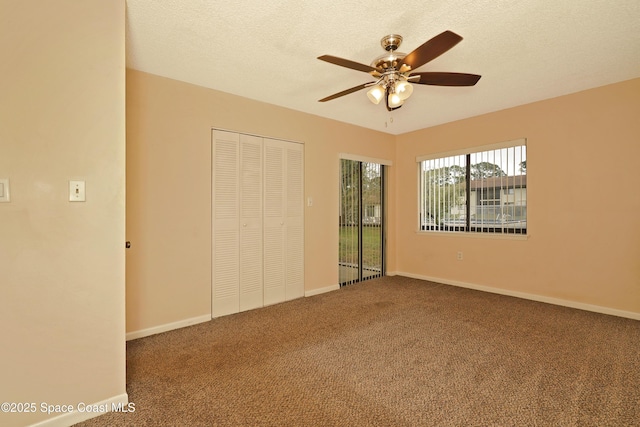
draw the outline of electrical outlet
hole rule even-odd
[[[458,251],[456,256],[457,260],[463,260],[463,253],[462,251]]]

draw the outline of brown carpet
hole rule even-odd
[[[212,320],[206,323],[129,342],[127,348],[127,390],[136,410],[132,413],[110,413],[78,425],[85,426],[519,426],[640,426],[640,325],[637,321],[401,277],[386,277],[346,287],[341,290]]]

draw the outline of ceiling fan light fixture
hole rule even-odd
[[[388,106],[393,109],[393,108],[397,108],[401,106],[404,102],[403,99],[401,99],[400,95],[394,92],[390,92],[388,95]]]
[[[375,85],[367,92],[367,96],[371,102],[378,105],[383,98],[385,94],[385,89],[380,85]]]
[[[403,101],[410,97],[413,91],[413,86],[409,83],[406,81],[401,81],[395,84],[395,92],[399,97]]]
[[[402,36],[392,34],[382,38],[381,43],[386,53],[378,57],[369,65],[329,55],[321,55],[318,59],[340,66],[367,73],[378,80],[362,84],[319,100],[323,102],[344,96],[368,87],[367,96],[371,102],[377,105],[384,99],[387,110],[392,111],[402,106],[405,100],[412,95],[414,89],[413,84],[441,86],[474,86],[482,76],[476,74],[445,72],[412,72],[438,57],[453,47],[462,40],[461,36],[447,30],[428,40],[408,54],[401,53],[397,51],[402,41]]]

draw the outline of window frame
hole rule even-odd
[[[472,156],[488,152],[511,148],[515,149],[513,156],[513,167],[519,166],[527,160],[527,138],[521,138],[504,142],[441,153],[435,153],[416,157],[418,176],[418,232],[437,232],[442,234],[492,236],[528,236],[527,217],[526,211],[527,201],[527,170],[523,173],[510,175],[505,176],[505,180],[513,180],[511,185],[506,187],[490,187],[495,201],[496,194],[501,197],[504,193],[507,199],[516,194],[524,194],[519,203],[504,201],[506,202],[486,206],[498,208],[501,212],[496,216],[495,221],[502,220],[500,217],[505,215],[502,208],[513,209],[513,215],[519,209],[518,217],[522,218],[522,211],[524,206],[524,227],[522,223],[507,227],[503,221],[500,225],[484,223],[484,219],[478,224],[473,224],[472,219],[476,216],[470,212],[473,204],[475,208],[486,205],[477,201],[482,200],[488,201],[482,190],[477,192],[477,186],[472,194],[471,183],[471,168],[480,162],[471,163]],[[446,165],[446,160],[457,156],[465,158],[464,206],[463,224],[457,223],[460,219],[449,220],[450,224],[446,224],[440,219],[441,223],[428,211],[424,213],[423,209],[432,203],[425,203],[424,197],[427,193],[424,188],[423,161],[434,160]],[[516,154],[519,150],[520,163],[516,164]],[[509,159],[506,165],[495,163],[502,168],[508,165]],[[525,177],[518,179],[520,183],[516,184],[516,177]],[[470,200],[475,197],[477,199],[475,204]],[[441,203],[437,198],[435,205]],[[423,219],[428,214],[427,220]]]

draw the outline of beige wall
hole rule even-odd
[[[401,273],[542,296],[640,314],[640,175],[637,170],[640,151],[640,79],[620,83],[447,124],[399,136],[396,155],[397,271]],[[527,158],[528,238],[524,240],[462,237],[417,232],[417,169],[416,156],[522,138],[527,138]],[[456,261],[456,251],[463,251],[464,260]]]
[[[305,209],[305,288],[307,292],[337,285],[338,153],[344,152],[393,160],[389,173],[388,271],[415,276],[534,295],[640,314],[639,224],[632,213],[639,210],[638,175],[631,172],[638,153],[639,79],[461,121],[395,137],[133,70],[127,70],[127,237],[133,244],[127,255],[127,332],[135,333],[210,315],[211,285],[211,158],[211,127],[305,142],[305,196],[314,198],[314,205]],[[445,236],[417,233],[417,155],[493,143],[523,137],[528,139],[529,236],[526,240]],[[464,251],[464,261],[456,261],[456,251]]]
[[[124,252],[125,216],[125,128],[124,1],[102,0],[60,0],[53,2],[34,0],[14,0],[0,3],[0,178],[10,178],[11,203],[0,203],[0,319],[3,329],[0,363],[2,370],[0,389],[1,401],[38,403],[35,414],[0,414],[0,425],[27,425],[57,415],[40,413],[40,403],[61,404],[95,403],[108,399],[125,399],[125,332],[124,315],[125,257]],[[69,203],[68,180],[86,180],[86,203]]]
[[[127,238],[133,245],[127,252],[127,332],[135,332],[209,315],[211,308],[211,127],[301,142],[305,144],[305,197],[313,197],[313,207],[305,207],[305,291],[311,291],[337,285],[338,233],[338,153],[342,152],[394,160],[395,152],[393,136],[250,100],[133,70],[127,70]]]

